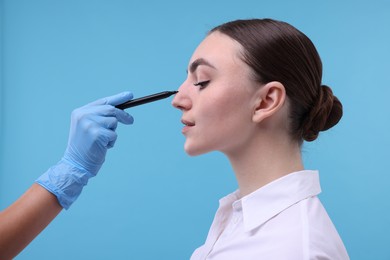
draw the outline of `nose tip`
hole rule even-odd
[[[179,92],[177,92],[174,96],[171,102],[171,105],[176,108],[178,108],[178,98]]]
[[[191,105],[191,101],[189,100],[189,96],[187,92],[183,87],[183,84],[178,90],[178,91],[175,95],[171,103],[173,107],[174,107],[180,110],[187,110],[189,109]]]

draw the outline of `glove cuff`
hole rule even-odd
[[[56,196],[60,204],[63,208],[68,209],[71,205],[79,196],[84,186],[87,185],[89,178],[95,176],[88,172],[75,167],[69,164],[66,161],[62,160],[50,168],[35,181],[43,187]]]

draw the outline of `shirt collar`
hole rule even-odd
[[[243,217],[243,222],[245,231],[249,231],[263,224],[273,217],[294,204],[304,199],[318,195],[321,191],[318,171],[314,171],[304,170],[305,171],[294,172],[276,180],[264,186],[239,200],[237,200],[238,196],[238,191],[235,192],[220,200],[221,204],[227,205],[230,201],[230,207],[237,211],[242,211]]]

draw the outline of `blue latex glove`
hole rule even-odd
[[[90,178],[96,175],[105,160],[107,149],[113,147],[117,138],[116,130],[118,122],[129,124],[133,124],[133,118],[129,114],[122,110],[113,107],[132,99],[133,95],[129,92],[124,92],[113,96],[103,98],[77,109],[72,112],[70,132],[68,143],[64,156],[58,163],[38,178],[36,182],[45,188],[56,196],[61,206],[66,209],[75,201]]]

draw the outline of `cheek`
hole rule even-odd
[[[208,110],[202,112],[204,118],[203,125],[203,129],[208,136],[212,136],[216,140],[223,139],[228,140],[236,138],[238,134],[242,133],[251,123],[251,116],[250,107],[247,101],[243,98],[239,96],[230,95],[223,98],[217,99],[210,99],[209,106]]]
[[[253,123],[252,119],[253,113],[251,105],[251,96],[244,92],[234,92],[222,99],[214,101],[214,107],[216,108],[212,114],[213,122],[207,122],[211,125],[212,124],[215,126],[208,128],[216,134],[214,134],[209,132],[210,136],[214,136],[215,140],[211,140],[210,142],[218,142],[218,149],[225,153],[240,146],[253,134]]]
[[[250,114],[250,107],[248,97],[243,93],[237,93],[232,92],[230,93],[226,92],[222,97],[213,99],[210,103],[212,104],[213,108],[212,112],[218,120],[224,124],[228,124],[230,125],[235,122],[247,119]]]

